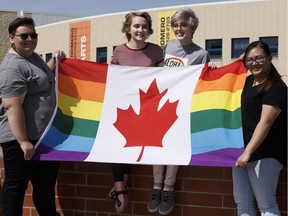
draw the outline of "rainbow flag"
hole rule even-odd
[[[175,68],[159,67],[133,67],[103,64],[73,59],[67,59],[60,63],[57,78],[58,104],[50,123],[36,146],[35,160],[87,161],[92,162],[149,164],[165,164],[215,166],[234,166],[236,160],[243,150],[243,143],[240,109],[240,99],[247,71],[240,60],[228,65],[211,71],[206,65],[199,65]]]
[[[43,160],[83,161],[87,158],[93,146],[96,136],[98,130],[104,97],[107,75],[107,69],[108,65],[97,64],[96,68],[94,63],[87,61],[86,62],[79,60],[66,59],[65,63],[61,63],[59,66],[59,72],[57,73],[58,87],[58,106],[56,115],[50,127],[45,133],[46,133],[37,149],[37,153],[36,158]]]
[[[243,87],[243,82],[246,78],[246,69],[242,67],[240,71],[237,67],[231,67],[233,64],[214,70],[208,70],[208,68],[204,68],[195,89],[191,106],[191,145],[193,142],[193,150],[190,165],[196,165],[209,164],[213,166],[232,166],[235,164],[235,160],[243,151],[243,144],[240,100]],[[226,157],[226,161],[222,159]]]

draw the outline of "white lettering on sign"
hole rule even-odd
[[[86,36],[81,36],[81,60],[86,60]]]

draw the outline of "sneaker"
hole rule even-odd
[[[167,215],[170,214],[174,207],[174,200],[175,194],[174,190],[170,191],[162,191],[161,203],[160,204],[159,210],[159,214],[163,215]]]
[[[148,206],[148,211],[152,213],[158,211],[161,200],[161,194],[162,190],[158,189],[152,189],[150,195]]]

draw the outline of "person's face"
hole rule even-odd
[[[36,32],[34,27],[32,26],[19,26],[16,31],[15,34],[9,36],[10,40],[10,43],[15,45],[14,46],[15,50],[21,55],[25,57],[31,56],[33,53],[37,45],[38,40]]]
[[[146,19],[142,17],[136,16],[132,18],[132,22],[131,24],[129,33],[131,34],[131,40],[138,41],[145,41],[147,39],[148,35],[148,25]]]
[[[179,18],[178,20],[173,23],[172,28],[173,31],[176,37],[180,42],[182,44],[186,44],[191,43],[192,39],[192,35],[194,32],[184,19]]]
[[[245,64],[248,69],[253,75],[254,77],[258,78],[265,76],[269,73],[271,66],[272,56],[267,56],[267,55],[263,50],[263,49],[257,47],[251,50],[250,51],[244,60],[245,62]]]

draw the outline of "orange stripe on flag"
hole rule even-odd
[[[102,83],[86,81],[77,79],[63,75],[63,74],[59,73],[58,77],[59,83],[59,90],[61,93],[71,97],[91,101],[103,103],[104,97],[105,87],[106,85]]]
[[[235,92],[240,89],[243,89],[243,80],[245,80],[246,76],[246,74],[235,75],[235,74],[228,73],[222,77],[216,80],[209,81],[201,80],[198,81],[194,94],[197,94],[206,91],[224,91]],[[230,81],[233,80],[238,80],[234,82],[232,82]]]

